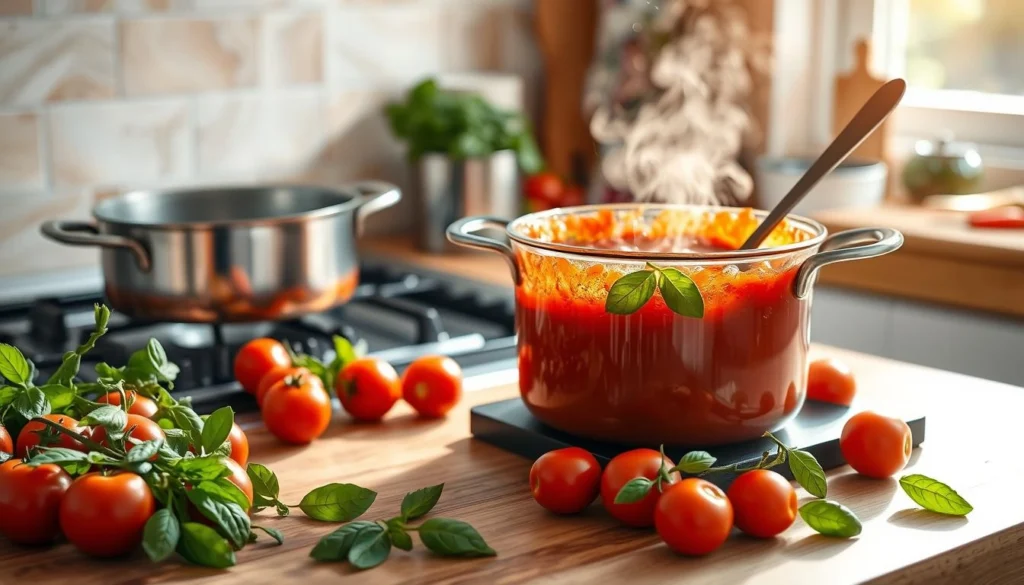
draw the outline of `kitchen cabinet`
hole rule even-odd
[[[811,336],[813,341],[913,363],[980,377],[1024,387],[1024,319],[972,311],[819,285],[816,289],[812,303],[812,321]]]

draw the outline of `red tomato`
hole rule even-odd
[[[234,373],[235,377],[245,390],[251,394],[256,394],[261,378],[276,367],[291,365],[291,359],[283,344],[276,340],[267,338],[258,338],[247,343],[241,348],[234,361]]]
[[[460,400],[462,392],[462,372],[460,367],[452,358],[436,355],[422,357],[414,361],[403,374],[401,382],[403,398],[422,416],[430,418],[439,418],[445,416]]]
[[[835,359],[824,359],[814,361],[809,365],[807,388],[807,399],[847,406],[852,403],[856,390],[856,383],[850,368],[844,363]]]
[[[41,433],[45,433],[47,428],[43,423],[30,420],[22,429],[17,438],[17,458],[25,458],[29,449],[40,445]],[[84,434],[84,429],[78,426],[78,420],[65,415],[49,414],[42,417],[52,421],[72,431]],[[87,450],[81,443],[67,435],[61,434],[56,442],[47,446],[54,447],[59,447],[83,451]]]
[[[231,431],[228,438],[231,446],[231,451],[230,458],[243,467],[247,464],[249,456],[249,445],[247,436],[237,423],[233,423]]]
[[[866,411],[854,415],[845,424],[840,437],[840,447],[845,460],[860,474],[876,478],[885,478],[890,477],[905,467],[911,455],[912,447],[912,434],[908,425],[900,419],[887,417],[870,411]]]
[[[130,429],[129,436],[143,442],[160,438],[161,439],[165,438],[165,434],[158,424],[150,419],[136,414],[128,414],[125,429]],[[91,438],[95,441],[109,447],[107,439],[107,432],[105,428],[101,426],[96,426],[92,432]],[[136,446],[131,442],[126,440],[125,451],[129,451]],[[154,455],[152,460],[156,459],[158,455]]]
[[[59,530],[58,515],[61,501],[72,482],[70,475],[57,465],[46,464],[33,468],[17,460],[9,460],[0,465],[0,533],[15,543],[29,545],[49,543],[57,536]]]
[[[100,557],[120,556],[131,552],[141,543],[145,524],[156,511],[156,502],[146,482],[137,474],[126,472],[116,472],[109,475],[99,472],[84,475],[73,482],[61,502],[59,516],[61,529],[69,541],[83,553]]]
[[[576,447],[569,447],[548,452],[537,459],[531,468],[529,478],[532,495],[541,506],[557,514],[574,514],[580,512],[591,504],[599,493],[601,474],[601,468],[595,457],[586,450]]]
[[[262,402],[265,395],[269,389],[289,375],[304,374],[308,376],[310,382],[319,381],[307,368],[301,367],[295,367],[289,364],[285,366],[277,366],[265,374],[260,380],[255,395],[258,405],[262,406]]]
[[[795,490],[787,480],[772,470],[758,469],[744,473],[734,480],[727,493],[734,512],[736,526],[748,535],[761,538],[771,538],[783,532],[794,523],[797,513],[797,499]]]
[[[655,515],[655,527],[662,540],[673,550],[679,553],[689,555],[705,555],[720,547],[728,537],[733,525],[733,507],[723,491],[713,484],[698,478],[688,478],[676,484],[666,488],[657,504]]]
[[[253,501],[254,491],[252,483],[243,466],[233,459],[225,458],[222,462],[231,470],[231,474],[227,476],[227,479],[240,488],[242,492],[246,495],[251,506]]]
[[[584,205],[584,193],[581,187],[573,185],[566,186],[561,195],[559,201],[559,206],[564,207]]]
[[[611,460],[602,473],[600,492],[604,506],[613,517],[630,526],[645,527],[653,525],[655,508],[662,494],[655,487],[640,501],[627,504],[615,504],[614,499],[623,486],[631,480],[640,477],[645,477],[652,480],[656,479],[663,460],[660,452],[650,449],[637,449],[620,454]],[[679,473],[673,473],[667,482],[663,482],[663,488],[667,488],[668,484],[678,481]],[[674,466],[674,462],[665,456],[664,461],[666,469]]]
[[[296,377],[288,377],[273,386],[265,395],[262,411],[262,418],[268,430],[282,441],[298,444],[306,444],[321,436],[328,427],[331,419],[331,407],[330,398],[319,381],[314,381],[314,377],[301,375]]]
[[[558,204],[565,186],[561,178],[556,174],[549,172],[541,172],[527,178],[524,184],[524,192],[527,199],[532,201],[554,205]]]
[[[126,391],[126,397],[131,405],[128,409],[128,414],[134,414],[149,418],[151,418],[157,413],[158,409],[156,402],[147,397],[138,395],[135,391]],[[121,403],[119,392],[111,392],[98,398],[96,402],[119,406]]]
[[[14,450],[14,444],[12,438],[4,426],[0,425],[0,451],[13,456]]]
[[[343,407],[353,418],[363,421],[378,421],[389,411],[401,396],[401,386],[399,378],[393,367],[385,361],[375,358],[359,358],[345,365],[339,373],[334,385],[335,391]]]

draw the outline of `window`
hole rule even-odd
[[[831,108],[835,75],[852,67],[853,48],[859,39],[872,40],[872,66],[877,75],[907,78],[909,89],[893,120],[895,154],[909,153],[918,139],[934,139],[950,130],[958,140],[976,142],[987,161],[1024,169],[1024,0],[775,0],[775,40],[777,64],[780,51],[788,59],[775,74],[776,83],[782,78],[785,84],[778,92],[773,86],[773,99],[800,100],[808,107],[810,121],[775,143],[817,149],[831,138]],[[812,31],[797,41],[797,32],[807,27]],[[775,115],[771,122],[775,128],[780,120]],[[792,57],[806,53],[802,60]]]

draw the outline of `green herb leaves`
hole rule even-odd
[[[186,560],[198,565],[214,568],[227,568],[236,565],[235,554],[229,543],[212,528],[203,524],[191,522],[187,522],[181,525],[181,534],[177,549],[178,553]]]
[[[173,554],[180,538],[180,526],[178,521],[168,509],[164,508],[157,511],[147,522],[144,529],[142,546],[148,557],[155,562],[162,562]]]
[[[810,501],[800,507],[799,514],[810,527],[822,535],[843,538],[849,538],[859,535],[862,530],[862,524],[855,514],[848,508],[834,501],[820,499]]]
[[[969,503],[954,490],[945,484],[921,474],[910,474],[900,478],[899,483],[902,488],[912,500],[927,510],[942,514],[957,516],[965,516],[973,510],[973,506]]]
[[[687,317],[701,318],[704,314],[704,304],[703,299],[696,285],[691,279],[676,268],[663,268],[647,262],[647,268],[624,275],[614,282],[606,299],[605,311],[612,314],[627,315],[637,312],[651,299],[656,291],[660,291],[666,306],[675,313]]]
[[[51,412],[51,406],[44,393],[38,387],[28,387],[16,395],[11,404],[12,409],[26,419],[30,419],[46,415]]]
[[[234,416],[233,410],[229,407],[224,407],[217,410],[210,415],[203,424],[201,435],[201,444],[205,452],[212,453],[219,448],[228,438],[233,426]]]
[[[377,495],[374,491],[351,484],[332,483],[315,489],[302,498],[299,507],[307,516],[315,520],[330,522],[347,522],[360,516],[371,506]]]
[[[789,467],[797,482],[809,493],[819,498],[824,498],[827,494],[827,485],[824,471],[814,456],[807,452],[797,449],[791,449],[788,453]]]
[[[102,426],[110,431],[115,431],[119,432],[125,429],[128,421],[126,412],[117,406],[111,405],[104,405],[92,411],[80,420],[80,424],[84,426],[91,426],[95,425]]]
[[[0,374],[8,383],[19,386],[25,387],[32,383],[33,366],[16,347],[4,343],[0,343]]]
[[[347,561],[356,569],[369,569],[382,563],[389,557],[392,547],[410,552],[414,545],[409,532],[418,532],[422,543],[430,550],[439,555],[461,557],[494,556],[495,552],[475,529],[467,523],[452,519],[436,518],[427,520],[417,527],[408,525],[408,521],[419,517],[429,512],[437,502],[443,489],[443,483],[407,493],[403,500],[401,514],[386,521],[379,520],[375,522],[362,521],[352,522],[323,537],[310,552],[310,557],[320,562],[334,562]]]
[[[645,477],[638,477],[629,481],[619,490],[614,499],[614,504],[628,504],[638,502],[647,496],[654,485],[653,481]]]
[[[685,454],[674,468],[688,474],[699,474],[708,470],[715,463],[716,458],[712,456],[707,451],[692,451]]]

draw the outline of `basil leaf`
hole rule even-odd
[[[244,509],[234,502],[222,500],[219,496],[215,496],[200,488],[186,491],[189,501],[207,518],[215,523],[226,537],[234,544],[237,549],[245,545],[251,532],[250,520]]]
[[[604,310],[609,313],[624,315],[632,314],[637,311],[651,299],[657,287],[657,276],[653,270],[640,270],[623,276],[614,282],[609,291]]]
[[[331,522],[347,522],[360,516],[371,506],[377,495],[374,491],[351,484],[332,483],[315,489],[302,498],[299,505],[300,509],[309,517],[315,520]]]
[[[333,338],[333,344],[336,355],[336,360],[340,361],[341,368],[359,358],[350,341],[344,337],[335,335]]]
[[[227,476],[231,473],[230,469],[225,465],[220,457],[212,456],[203,456],[205,457],[185,458],[181,459],[177,464],[179,470],[185,479],[193,481],[214,480]]]
[[[828,500],[812,500],[799,508],[800,515],[811,528],[823,535],[844,538],[849,538],[859,535],[862,530],[862,525],[856,515],[848,508],[836,502]]]
[[[100,338],[106,333],[111,311],[105,306],[97,304],[94,307],[94,318],[95,324],[94,329],[89,338],[74,351],[64,354],[61,365],[47,380],[45,384],[70,385],[79,370],[82,356],[92,349]]]
[[[195,489],[206,493],[222,501],[235,503],[244,510],[249,510],[251,504],[246,494],[237,486],[226,477],[222,477],[215,480],[209,481],[201,481]]]
[[[911,499],[925,509],[937,513],[958,516],[965,516],[973,510],[973,506],[948,485],[921,474],[910,474],[900,478],[899,483],[903,489]]]
[[[160,449],[163,444],[163,440],[158,438],[153,440],[145,441],[135,445],[127,452],[126,458],[129,463],[136,463],[146,461],[157,455]]]
[[[659,289],[666,304],[673,312],[686,317],[701,318],[704,314],[704,301],[695,283],[686,275],[674,268],[665,268],[660,270]]]
[[[638,502],[648,495],[654,484],[653,481],[645,477],[639,477],[631,480],[624,485],[615,496],[614,501],[615,504],[628,504]]]
[[[253,485],[254,498],[253,505],[257,511],[264,508],[272,506],[278,503],[279,493],[279,482],[275,473],[263,465],[255,463],[250,463],[247,467],[246,472]]]
[[[162,508],[157,511],[146,523],[144,528],[142,546],[148,557],[155,562],[162,562],[171,556],[178,544],[181,533],[179,522],[168,508]]]
[[[103,453],[96,451],[90,451],[87,455],[88,462],[92,464],[107,464],[116,462],[117,460]]]
[[[109,405],[104,405],[94,410],[82,418],[79,423],[83,426],[93,426],[97,425],[102,426],[108,430],[117,432],[124,431],[128,423],[127,414],[119,406]]]
[[[205,421],[201,432],[202,442],[202,448],[208,453],[214,452],[224,444],[231,432],[234,420],[234,414],[232,408],[227,406],[214,411]]]
[[[413,543],[410,535],[402,525],[402,518],[394,518],[386,522],[389,534],[393,545],[398,548],[405,551],[411,551],[413,547]]]
[[[824,471],[813,455],[808,452],[796,449],[791,449],[788,454],[789,467],[799,485],[812,495],[821,498],[827,497],[827,484]]]
[[[444,484],[440,484],[420,489],[406,494],[401,504],[401,518],[406,521],[418,518],[426,514],[435,506],[439,499],[443,490]]]
[[[352,544],[347,556],[349,563],[358,569],[365,570],[376,566],[384,562],[390,554],[391,546],[390,533],[377,523],[358,531]]]
[[[168,361],[166,354],[161,344],[155,339],[151,339],[145,348],[135,352],[129,357],[126,374],[127,378],[142,380],[151,377],[164,382],[173,382],[179,372],[179,368],[174,364]]]
[[[496,552],[488,546],[479,533],[469,524],[456,520],[441,518],[433,518],[424,522],[418,529],[421,540],[426,547],[439,555],[471,557],[484,556],[495,556]]]
[[[284,536],[279,530],[272,528],[259,525],[252,525],[252,530],[261,530],[267,534],[276,541],[278,545],[283,545],[284,541]]]
[[[53,385],[47,384],[39,388],[46,397],[50,404],[52,410],[60,410],[66,408],[72,404],[77,395],[74,389],[70,387],[58,385]]]
[[[31,420],[32,418],[41,417],[51,412],[51,407],[44,393],[38,387],[28,387],[19,393],[11,403],[11,407],[19,414],[27,420]]]
[[[356,521],[347,524],[322,537],[310,552],[310,557],[321,562],[345,561],[357,535],[362,530],[377,526],[374,522],[362,521]]]
[[[167,412],[177,427],[185,431],[191,445],[198,447],[202,445],[202,431],[205,424],[192,408],[179,404],[169,408]]]
[[[85,462],[88,463],[88,454],[84,452],[71,449],[53,447],[55,448],[43,448],[36,451],[29,460],[27,464],[34,467],[46,464],[59,464]]]
[[[188,453],[189,441],[185,431],[177,428],[164,429],[165,439],[165,447],[170,450],[170,453],[166,453],[170,458],[181,457]],[[162,451],[166,452],[166,448]]]
[[[19,389],[9,386],[0,387],[0,409],[10,404],[19,393]]]
[[[212,528],[203,524],[191,522],[187,522],[181,525],[181,536],[177,548],[178,553],[186,560],[195,564],[215,568],[227,568],[236,565],[235,553],[229,542],[223,538]]]
[[[5,343],[0,343],[0,375],[10,383],[19,386],[28,386],[31,382],[31,377],[32,369],[29,362],[18,348]]]
[[[681,458],[675,468],[687,474],[698,474],[707,470],[718,460],[705,451],[692,451],[687,453]]]

